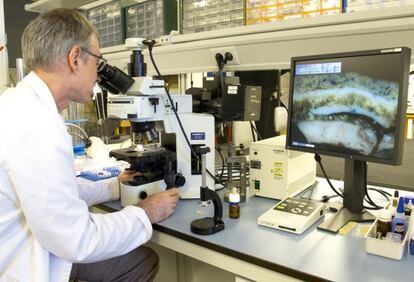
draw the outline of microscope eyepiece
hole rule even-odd
[[[101,79],[101,80],[98,84],[103,88],[108,91],[114,94],[122,93],[126,93],[127,91],[132,85],[134,81],[131,77],[118,68],[114,66],[112,66],[105,62],[101,62],[98,67],[98,73]]]

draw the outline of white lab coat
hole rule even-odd
[[[128,252],[148,241],[152,234],[152,227],[148,218],[143,209],[131,206],[115,213],[107,214],[93,214],[88,211],[88,205],[118,197],[118,184],[108,181],[86,187],[78,187],[75,176],[75,170],[71,139],[48,87],[33,71],[28,75],[14,88],[8,90],[0,96],[0,281],[68,281],[73,262],[94,262],[111,258]]]

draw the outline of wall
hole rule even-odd
[[[9,68],[15,68],[15,60],[22,57],[21,50],[21,36],[24,29],[30,20],[34,19],[38,14],[36,13],[26,12],[24,9],[24,5],[30,2],[29,0],[5,0],[4,3],[5,30],[6,30],[8,44],[8,48]]]

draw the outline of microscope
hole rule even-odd
[[[113,94],[124,93],[120,95],[109,95],[107,103],[108,118],[127,119],[131,122],[131,140],[133,145],[129,148],[114,150],[109,154],[119,160],[124,160],[130,164],[130,169],[141,173],[130,180],[120,183],[121,204],[124,206],[136,203],[150,195],[172,187],[180,187],[179,198],[200,198],[201,155],[196,152],[199,147],[214,147],[214,117],[209,114],[192,112],[192,95],[169,95],[165,88],[163,80],[157,80],[146,76],[146,65],[143,60],[142,49],[146,47],[148,43],[145,39],[137,38],[128,38],[125,43],[126,48],[132,51],[128,68],[129,76],[117,68],[106,63],[98,68],[98,72],[101,78],[100,86]],[[206,157],[206,169],[214,173],[214,151]],[[214,188],[214,177],[207,177],[207,186]]]

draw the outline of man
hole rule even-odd
[[[99,78],[97,74],[97,64],[100,52],[95,29],[79,12],[67,9],[58,9],[40,15],[27,26],[22,37],[22,48],[26,68],[31,71],[14,89],[8,89],[0,98],[0,281],[67,281],[71,278],[91,281],[147,281],[153,279],[158,269],[158,257],[151,249],[139,246],[148,241],[153,233],[151,224],[165,219],[173,213],[177,201],[178,193],[176,188],[153,195],[141,203],[141,207],[129,206],[116,213],[108,214],[91,214],[87,206],[119,197],[118,181],[107,181],[85,187],[77,186],[76,181],[71,139],[59,113],[72,101],[87,103],[91,102],[92,90],[95,83]]]

